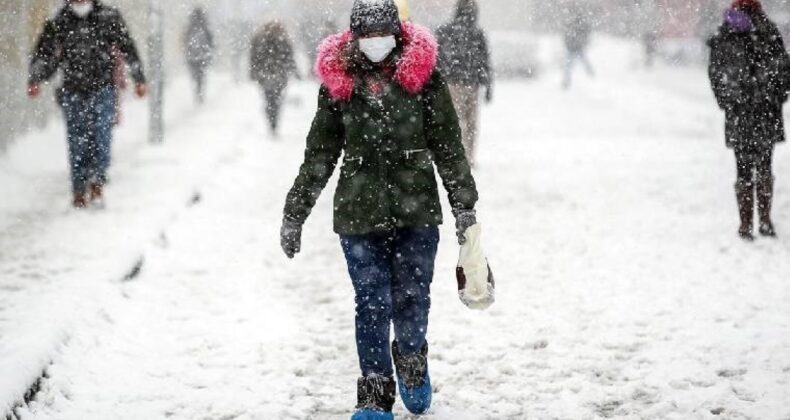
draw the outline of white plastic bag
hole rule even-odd
[[[476,224],[465,231],[466,243],[461,246],[456,275],[458,283],[458,291],[460,300],[470,309],[483,310],[491,306],[495,300],[495,284],[493,275],[487,260],[482,250],[481,239],[481,224]]]

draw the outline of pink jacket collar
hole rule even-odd
[[[393,78],[402,88],[411,94],[419,94],[431,78],[437,64],[438,46],[437,41],[428,29],[420,25],[410,22],[402,22],[403,51],[402,55],[396,66],[396,70]],[[344,48],[353,39],[350,30],[342,33],[330,36],[322,42],[319,48],[315,71],[333,99],[339,101],[350,101],[354,88],[354,78],[345,69],[342,56]]]

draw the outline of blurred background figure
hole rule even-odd
[[[478,133],[479,100],[481,87],[486,89],[485,98],[488,103],[493,99],[493,83],[487,37],[478,24],[479,9],[475,0],[458,0],[454,18],[437,30],[437,39],[440,45],[439,68],[449,85],[452,97],[460,120],[467,159],[473,166]]]
[[[657,6],[655,0],[639,0],[636,6],[636,27],[641,33],[645,57],[645,66],[650,68],[654,65],[656,56],[658,52],[659,36],[659,30],[660,14]]]
[[[407,21],[411,19],[411,11],[408,0],[395,0],[396,6],[399,12],[399,16],[401,21]]]
[[[184,50],[186,57],[186,61],[195,86],[195,92],[197,103],[203,103],[205,99],[205,92],[206,76],[207,70],[211,63],[213,57],[214,41],[212,33],[209,27],[208,20],[205,11],[199,7],[192,11],[184,36]]]
[[[251,79],[257,82],[261,87],[265,103],[265,112],[272,135],[276,138],[285,89],[291,76],[299,78],[295,60],[293,47],[284,24],[275,20],[267,23],[255,33],[252,40],[250,60],[250,73]]]
[[[315,24],[308,24],[303,26],[302,35],[303,45],[307,55],[309,65],[314,65],[317,57],[318,47],[321,41],[329,36],[339,32],[338,26],[334,19],[330,17],[323,17]]]
[[[753,234],[755,191],[760,224],[759,233],[764,236],[775,237],[776,233],[771,218],[774,184],[772,165],[775,144],[785,140],[783,106],[787,99],[790,86],[790,60],[778,28],[767,16],[758,0],[736,0],[731,7],[725,11],[723,23],[718,33],[710,40],[711,52],[709,76],[719,107],[726,112],[726,145],[734,150],[737,164],[736,192],[741,222],[738,234],[746,241],[754,240]]]
[[[242,19],[233,19],[226,27],[228,36],[230,69],[234,83],[240,83],[244,77],[245,59],[248,55],[251,37],[254,27],[249,21]]]
[[[124,54],[119,51],[117,47],[112,47],[112,54],[114,65],[114,71],[113,75],[114,85],[116,89],[115,106],[115,112],[113,121],[113,125],[116,126],[120,125],[122,121],[122,110],[123,92],[128,88],[128,83],[126,73],[126,64]]]
[[[592,25],[585,9],[581,4],[574,2],[569,5],[569,13],[564,32],[564,41],[566,49],[566,55],[564,71],[563,88],[567,89],[570,88],[572,81],[572,74],[576,63],[580,62],[589,76],[593,77],[595,73],[587,55],[587,49],[589,45],[592,31]]]
[[[130,66],[136,85],[136,94],[141,97],[146,94],[146,87],[142,63],[124,20],[118,10],[104,5],[99,0],[69,0],[54,18],[46,22],[33,53],[29,71],[28,95],[34,98],[40,95],[40,84],[50,79],[62,68],[63,84],[56,95],[65,115],[73,196],[72,204],[76,208],[84,208],[90,203],[103,204],[103,188],[107,180],[107,173],[110,163],[113,124],[116,114],[115,60],[111,51],[116,50]]]

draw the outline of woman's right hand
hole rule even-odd
[[[289,259],[293,259],[301,250],[302,225],[288,220],[284,220],[281,229],[280,238],[281,246],[284,252]]]

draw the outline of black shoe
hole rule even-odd
[[[738,182],[736,185],[736,193],[741,223],[739,230],[739,236],[744,240],[749,242],[754,241],[753,231],[754,221],[754,206],[755,202],[754,195],[755,188],[753,183],[746,183]]]
[[[766,237],[772,238],[776,238],[777,234],[773,225],[770,221],[763,221],[765,222],[761,222],[759,230],[760,235]]]

